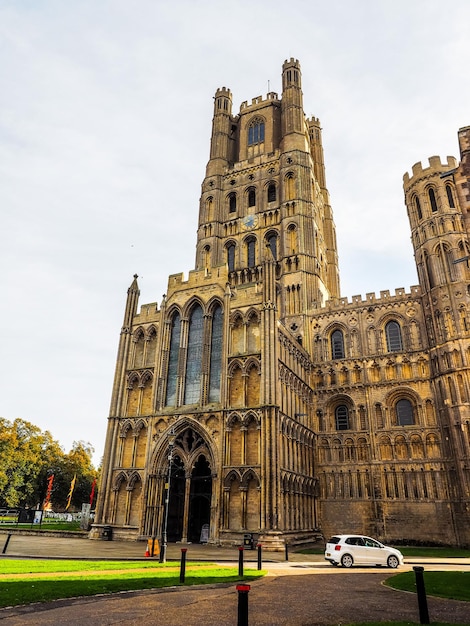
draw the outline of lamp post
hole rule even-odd
[[[168,444],[169,448],[168,453],[168,470],[167,481],[165,485],[165,497],[164,504],[165,508],[164,513],[164,520],[162,536],[162,547],[160,557],[160,563],[166,563],[167,541],[168,520],[169,510],[169,502],[171,478],[171,474],[173,453],[173,449],[176,437],[173,427],[168,435]]]

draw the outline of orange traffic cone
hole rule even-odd
[[[148,547],[145,552],[145,557],[150,557],[150,553],[148,549]]]

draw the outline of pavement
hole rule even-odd
[[[45,533],[31,535],[11,533],[5,555],[11,557],[103,559],[146,559],[145,554],[147,546],[146,541],[118,541],[88,540],[85,535],[81,538],[67,537],[45,536]],[[187,549],[187,560],[196,560],[222,562],[238,562],[239,556],[238,547],[229,548],[217,546],[210,544],[191,544],[169,543],[167,547],[167,560],[181,560],[181,549]],[[285,552],[263,552],[263,561],[270,562],[285,562]],[[256,547],[253,551],[249,549],[244,550],[244,562],[257,562],[258,553]],[[289,556],[290,560],[308,561],[312,559],[312,555],[303,555],[292,552]],[[8,531],[0,531],[0,553],[4,548],[8,535]],[[317,555],[319,560],[324,561],[322,555]]]
[[[306,555],[290,551],[287,562],[285,552],[263,552],[263,568],[269,572],[264,578],[250,583],[249,600],[249,626],[310,626],[346,624],[353,622],[398,620],[420,623],[416,594],[398,592],[382,584],[392,572],[386,568],[355,568],[351,571],[332,567],[319,555]],[[221,626],[237,624],[238,594],[235,584],[182,587],[61,600],[47,603],[0,609],[0,626],[72,626],[87,623],[97,626],[149,626],[157,624],[167,626]],[[109,541],[11,534],[5,554],[0,554],[0,572],[3,558],[145,559],[146,542]],[[182,547],[187,549],[187,560],[204,560],[223,563],[238,563],[239,549],[197,544],[168,544],[167,560],[180,560]],[[470,625],[470,603],[427,597],[430,621]],[[470,577],[470,559],[420,559],[425,570],[453,568],[468,570]],[[244,550],[244,561],[250,567],[256,567],[257,550]],[[0,553],[4,549],[8,535],[3,530],[0,534]],[[414,562],[407,561],[400,571],[410,570]]]

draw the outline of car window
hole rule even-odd
[[[348,537],[345,541],[346,544],[351,545],[364,546],[364,542],[362,538],[360,537]]]
[[[327,543],[338,544],[340,540],[340,538],[336,536],[334,536],[330,538]]]
[[[367,547],[380,548],[381,546],[379,543],[369,538],[365,539],[365,544]]]

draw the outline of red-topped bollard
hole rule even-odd
[[[185,582],[185,578],[186,558],[187,548],[181,548],[181,552],[180,573],[180,583],[184,583]]]
[[[243,577],[243,568],[244,562],[243,564],[244,558],[244,550],[243,546],[239,546],[238,548],[239,552],[239,566],[238,573],[239,577]]]
[[[248,593],[250,590],[250,585],[239,584],[236,588],[238,592],[238,617],[237,626],[248,626]]]

